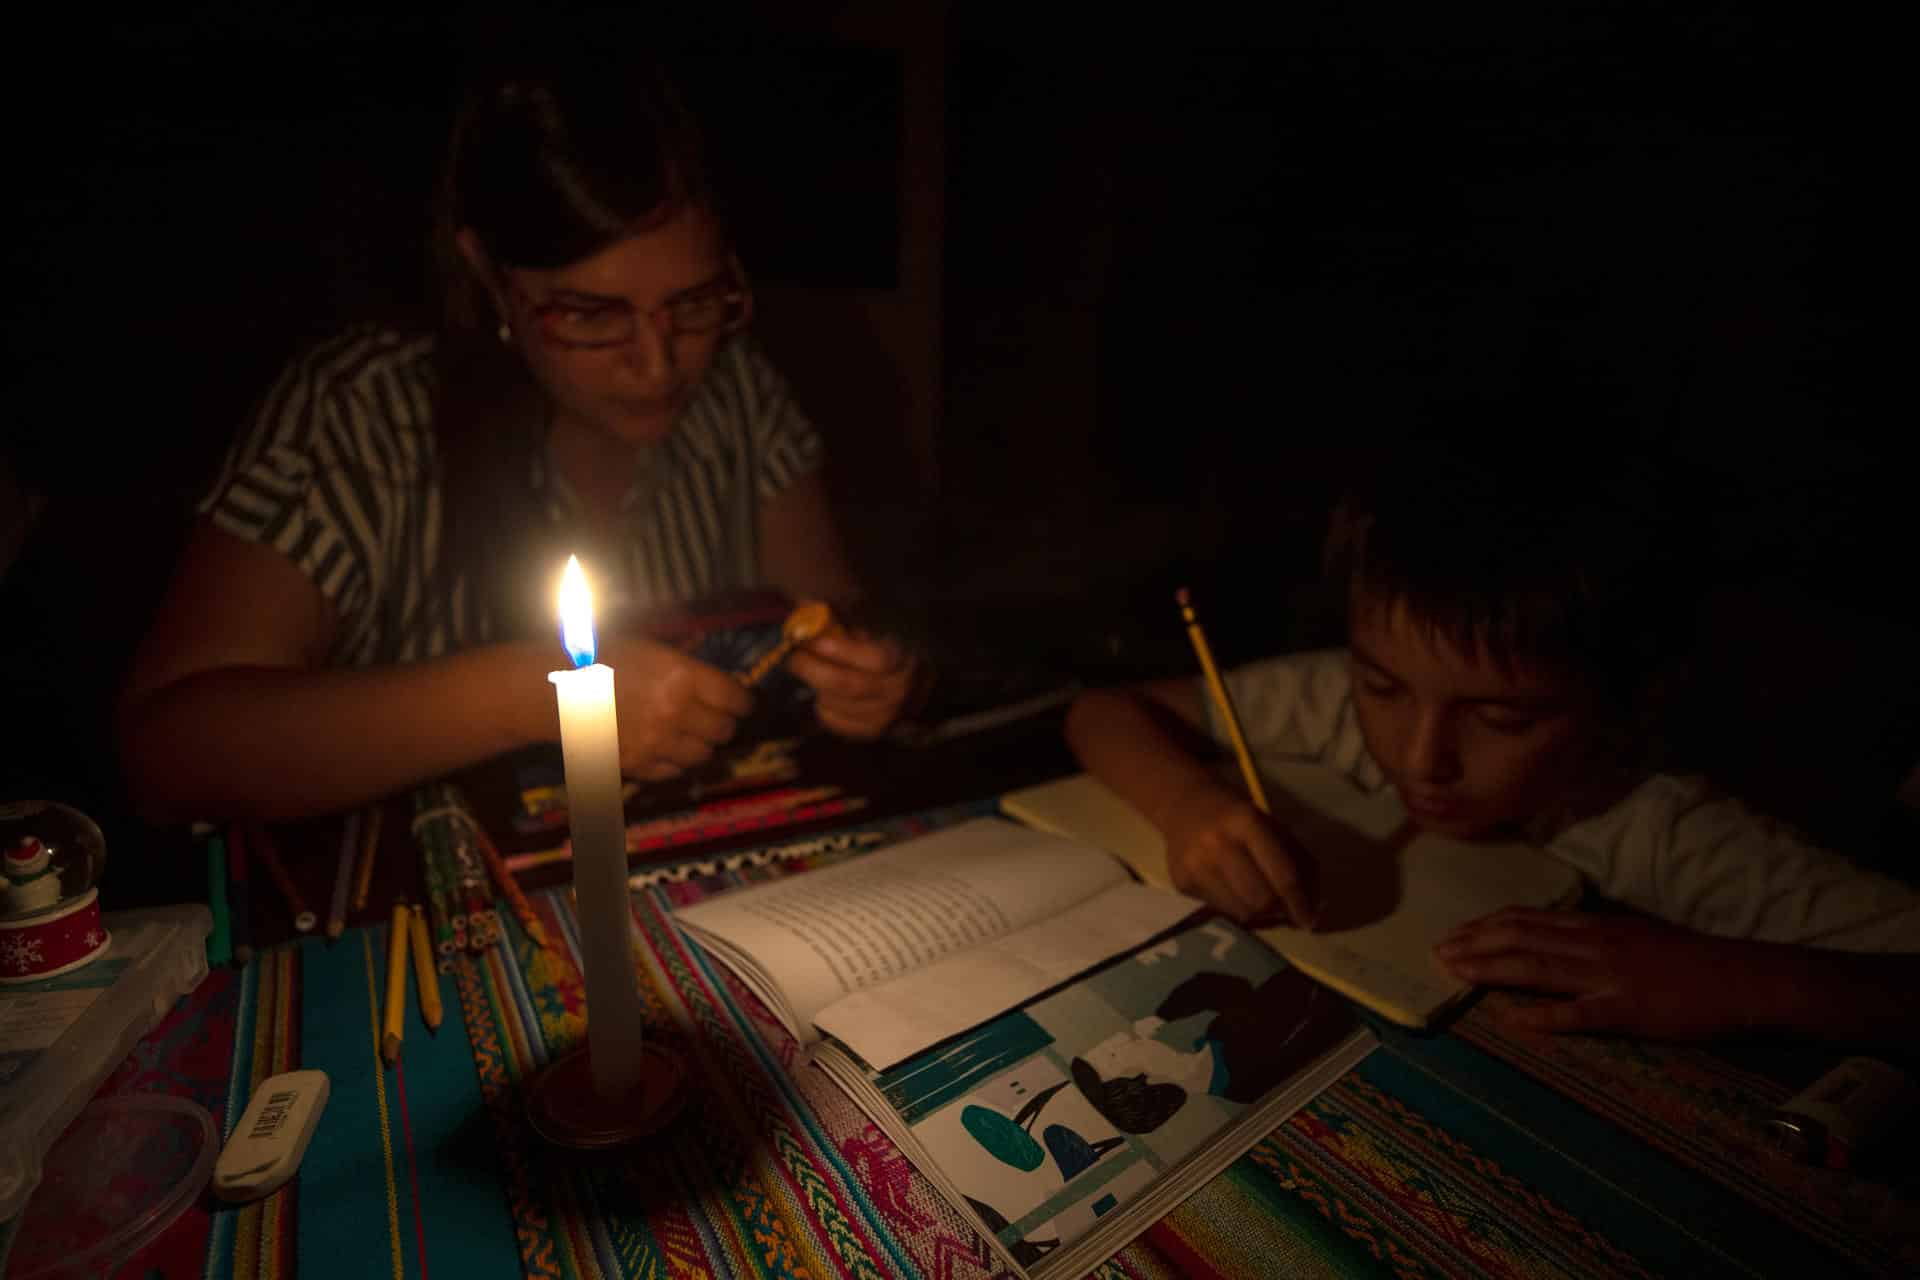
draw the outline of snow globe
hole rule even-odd
[[[105,840],[98,826],[81,811],[49,800],[0,804],[0,985],[36,982],[75,970],[106,954],[112,941],[101,919],[97,886],[105,865]]]

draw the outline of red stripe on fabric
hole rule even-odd
[[[409,1191],[412,1203],[417,1252],[422,1280],[428,1280],[429,1274],[414,1146],[411,1132],[403,1054],[395,1058],[395,1091],[398,1098],[401,1121],[403,1147],[405,1152]]]
[[[1190,1245],[1171,1227],[1163,1220],[1150,1227],[1140,1238],[1153,1246],[1169,1264],[1170,1269],[1188,1280],[1226,1280],[1225,1273],[1220,1271]]]

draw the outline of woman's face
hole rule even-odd
[[[621,240],[591,257],[555,270],[506,268],[502,307],[511,320],[514,343],[553,403],[557,418],[636,446],[663,442],[708,369],[729,326],[688,333],[674,315],[713,310],[714,299],[743,290],[715,220],[704,209],[682,208],[665,222]],[[631,315],[631,336],[612,345],[580,346],[568,341],[568,332],[606,327],[624,333],[621,315]]]
[[[1520,828],[1566,795],[1587,762],[1596,720],[1594,701],[1584,686],[1569,676],[1531,666],[1504,672],[1482,653],[1465,653],[1409,618],[1403,606],[1355,599],[1349,630],[1354,706],[1367,749],[1396,788],[1416,825],[1439,834],[1470,839]]]

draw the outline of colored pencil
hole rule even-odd
[[[245,966],[253,957],[251,925],[251,892],[248,850],[242,826],[235,824],[229,828],[227,856],[231,921],[232,956],[236,965]]]
[[[326,931],[326,936],[331,940],[338,939],[344,931],[351,887],[359,848],[360,813],[354,812],[347,815],[344,821]]]
[[[354,911],[365,910],[370,896],[371,874],[378,853],[384,809],[382,804],[377,803],[371,807],[369,817],[365,824],[362,853],[358,867],[353,899]]]
[[[288,906],[292,916],[295,929],[302,933],[311,932],[318,923],[318,917],[307,906],[272,840],[270,833],[264,825],[256,825],[251,832],[258,847],[254,849]]]
[[[630,824],[625,835],[628,854],[669,844],[697,842],[763,826],[779,825],[782,818],[789,822],[806,820],[799,813],[838,795],[841,789],[835,786],[784,788],[759,794],[709,802],[694,809]],[[514,855],[504,858],[504,866],[511,871],[520,871],[572,858],[570,842],[554,849]]]
[[[228,895],[225,843],[217,832],[209,828],[205,831],[209,903],[213,921],[207,945],[209,967],[228,966],[232,957],[231,919]]]
[[[455,949],[454,931],[445,876],[439,860],[430,847],[430,842],[438,837],[424,829],[421,834],[421,861],[428,894],[428,906],[437,953],[445,957]]]
[[[469,916],[468,941],[470,950],[480,951],[492,946],[498,939],[498,926],[494,916],[492,897],[488,890],[485,867],[478,853],[470,831],[456,819],[450,826],[449,837],[458,877],[459,888]]]
[[[444,850],[444,824],[437,821],[437,811],[442,805],[440,786],[432,785],[415,788],[412,797],[414,816],[411,826],[420,860],[436,947],[443,965],[451,969],[451,954],[466,947],[466,915],[454,895],[454,889]]]
[[[1189,636],[1201,664],[1206,682],[1219,714],[1227,729],[1241,770],[1253,803],[1263,814],[1272,812],[1246,742],[1239,718],[1213,657],[1205,635],[1192,606],[1190,592],[1183,586],[1176,593],[1176,601],[1182,612]]]
[[[476,825],[475,836],[481,853],[487,867],[512,912],[529,938],[541,949],[547,949],[549,944],[544,930],[528,899],[507,867],[490,837]]]
[[[408,926],[422,1018],[430,1031],[436,1031],[444,1018],[434,956],[428,940],[424,910],[417,903],[408,911]]]
[[[388,1065],[392,1065],[398,1058],[403,1038],[407,965],[410,943],[409,913],[405,901],[396,901],[390,918],[387,961],[387,983],[384,996],[382,1055]]]

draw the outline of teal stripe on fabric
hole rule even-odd
[[[417,1014],[417,999],[411,1003],[403,1053],[410,1124],[416,1159],[430,1273],[468,1280],[517,1280],[523,1274],[510,1203],[504,1191],[492,1122],[487,1112],[457,990],[450,976],[435,973],[445,1017],[437,1033],[429,1034]]]
[[[442,981],[442,1003],[447,1015],[437,1035],[429,1035],[420,1019],[417,993],[408,991],[403,1061],[416,1176],[409,1180],[398,1072],[385,1067],[374,1048],[371,1030],[377,1014],[368,1005],[368,960],[372,960],[375,991],[384,996],[387,927],[350,930],[332,947],[315,938],[303,942],[303,1066],[327,1071],[332,1085],[326,1111],[301,1170],[298,1275],[377,1276],[393,1273],[376,1076],[384,1074],[405,1274],[421,1275],[413,1201],[416,1181],[429,1270],[470,1280],[514,1280],[522,1274],[511,1215],[504,1200],[493,1141],[457,997]]]
[[[260,965],[251,963],[243,968],[238,978],[235,1010],[233,1058],[229,1069],[227,1101],[220,1125],[222,1146],[235,1128],[248,1099],[246,1082],[250,1080],[252,1049],[258,993]],[[237,1207],[222,1207],[211,1213],[205,1265],[203,1271],[204,1280],[233,1280],[233,1245],[236,1226]]]
[[[1357,1069],[1363,1077],[1425,1115],[1545,1197],[1576,1213],[1582,1222],[1658,1274],[1696,1276],[1719,1275],[1828,1274],[1836,1258],[1764,1215],[1727,1189],[1680,1166],[1549,1089],[1452,1035],[1416,1036],[1369,1018],[1384,1045]]]
[[[384,985],[386,927],[348,930],[332,948],[312,939],[304,942],[302,999],[303,1067],[325,1071],[330,1079],[329,1102],[304,1158],[300,1176],[301,1221],[297,1241],[297,1273],[380,1277],[393,1273],[377,1077],[385,1070],[372,1044],[367,967],[370,949],[376,994]],[[388,1112],[394,1139],[396,1189],[402,1198],[402,1225],[410,1227],[392,1075],[387,1072]],[[409,1274],[419,1273],[410,1228],[401,1234]]]

